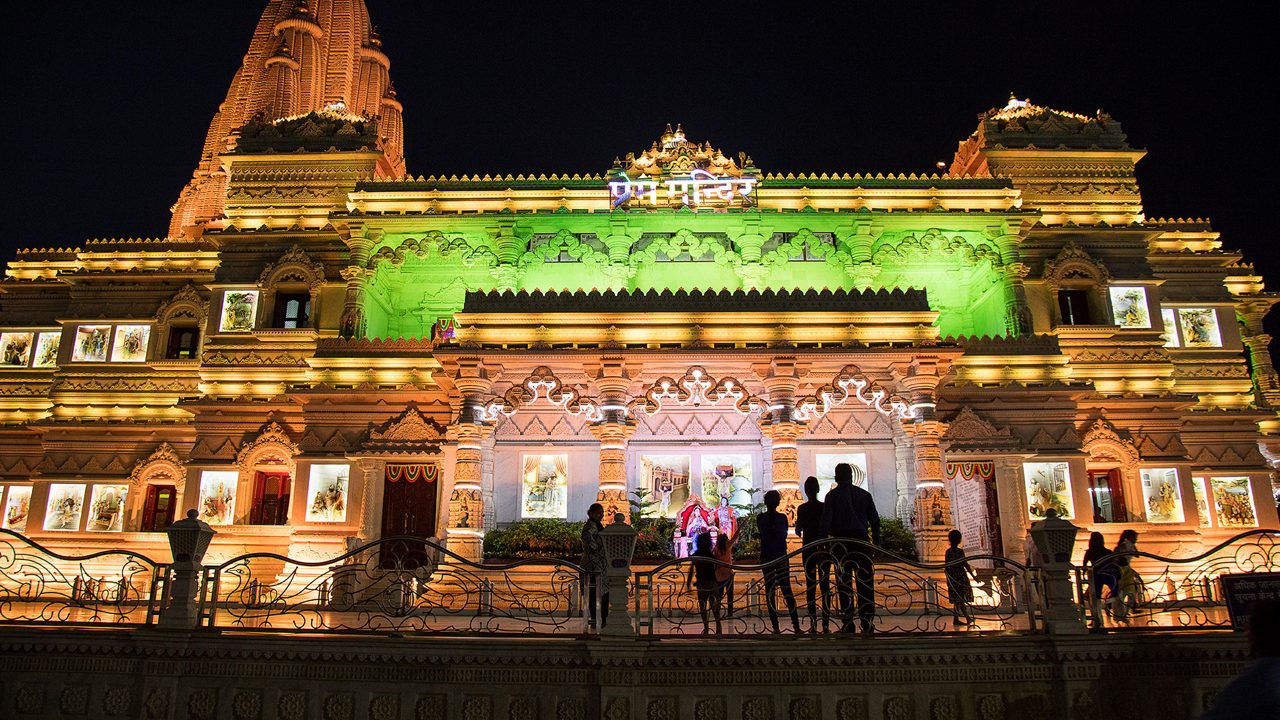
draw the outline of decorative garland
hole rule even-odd
[[[954,481],[960,479],[968,481],[977,480],[990,480],[994,478],[994,462],[947,462],[946,467],[946,477],[948,481]]]
[[[396,482],[403,481],[411,484],[419,480],[429,483],[438,481],[441,467],[437,464],[412,464],[408,465],[386,465],[385,476],[388,482]]]

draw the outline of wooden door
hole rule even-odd
[[[435,537],[436,532],[438,465],[388,465],[385,472],[382,526],[381,538],[402,536],[424,539]],[[400,565],[404,567],[417,567],[425,561],[426,556],[423,545],[408,543],[402,546],[383,548],[383,566]]]
[[[139,529],[143,532],[158,532],[163,531],[173,522],[174,510],[176,503],[176,490],[174,486],[160,485],[149,485],[147,491],[147,495],[144,503],[142,520]]]
[[[258,472],[255,479],[253,500],[250,512],[250,525],[286,525],[288,521],[291,477],[288,473],[280,473]]]

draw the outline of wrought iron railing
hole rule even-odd
[[[167,567],[141,554],[122,550],[108,550],[85,555],[63,555],[47,548],[21,534],[8,530],[0,530],[0,623],[108,624],[149,625],[157,619],[168,575]]]
[[[775,631],[768,600],[772,596],[780,630],[792,630],[791,619],[780,591],[780,577],[786,576],[795,599],[802,633],[862,629],[857,597],[869,570],[875,606],[868,623],[874,632],[885,634],[991,631],[1036,631],[1039,610],[1028,567],[1000,556],[976,555],[966,559],[971,566],[981,560],[990,567],[974,568],[970,576],[963,561],[930,564],[908,559],[861,541],[827,539],[763,564],[728,564],[709,558],[680,558],[634,574],[633,597],[638,633],[643,636],[685,636],[705,631],[736,635],[759,635]],[[734,571],[734,578],[713,590],[699,586],[695,577],[690,583],[690,572],[697,562]],[[814,613],[809,612],[807,586],[811,575],[814,586]],[[721,603],[721,622],[714,620],[714,603]],[[707,622],[704,626],[701,605],[708,604]],[[730,586],[735,591],[732,603],[727,596]]]
[[[1204,553],[1189,558],[1169,558],[1144,552],[1114,553],[1101,563],[1102,569],[1075,567],[1076,599],[1094,629],[1153,628],[1182,629],[1231,628],[1231,622],[1221,582],[1222,575],[1280,571],[1280,534],[1273,530],[1253,530],[1236,535]],[[1121,560],[1128,562],[1127,571]],[[1092,586],[1096,581],[1099,593]]]
[[[369,631],[396,634],[586,634],[594,632],[588,617],[595,616],[584,601],[587,574],[577,564],[552,560],[527,560],[501,565],[482,564],[464,558],[431,541],[409,537],[393,537],[375,541],[327,561],[307,562],[272,553],[246,554],[204,569],[198,612],[201,626],[257,630],[347,632]]]

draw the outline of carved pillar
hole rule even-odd
[[[492,431],[492,427],[483,423],[480,407],[492,387],[487,374],[478,361],[465,359],[459,362],[458,376],[453,380],[462,398],[456,423],[449,429],[450,438],[456,442],[452,490],[450,495],[446,542],[448,549],[468,559],[478,561],[482,558],[485,508],[482,479],[483,447],[484,440]]]
[[[995,458],[995,483],[1004,552],[1005,556],[1020,562],[1025,561],[1026,532],[1029,524],[1029,520],[1022,468],[1023,457],[1006,457]]]
[[[494,250],[497,257],[497,263],[490,271],[496,282],[497,289],[501,291],[517,290],[522,273],[518,264],[521,257],[527,249],[527,241],[514,234],[514,222],[508,221],[499,224],[496,228],[492,228]]]
[[[893,515],[905,523],[910,523],[912,519],[915,491],[914,453],[910,439],[902,428],[900,424],[894,423],[893,439],[895,454],[895,469],[896,491]]]
[[[920,557],[926,560],[934,560],[942,557],[946,550],[945,537],[950,528],[950,499],[945,490],[945,473],[941,438],[947,426],[936,419],[936,399],[941,369],[937,363],[927,360],[917,360],[911,364],[901,381],[910,394],[914,419],[903,427],[912,440],[916,494],[914,505],[914,525]]]
[[[1005,284],[1005,323],[1007,333],[1011,336],[1025,335],[1032,331],[1026,298],[1024,280],[1029,273],[1029,267],[1020,262],[1019,244],[1022,238],[1016,234],[1003,233],[996,235],[993,239],[1000,253]]]
[[[385,472],[385,461],[368,458],[358,458],[353,461],[354,473],[359,473],[359,495],[361,499],[357,537],[363,542],[367,542],[380,535],[382,518],[381,513],[382,485]]]
[[[1269,352],[1269,344],[1272,338],[1263,331],[1262,322],[1272,306],[1272,300],[1244,303],[1238,305],[1238,314],[1242,322],[1242,339],[1248,350],[1251,363],[1254,387],[1259,403],[1268,407],[1280,407],[1280,383]]]
[[[745,217],[743,229],[733,241],[743,262],[734,269],[740,280],[744,290],[758,289],[763,287],[767,273],[767,268],[761,265],[762,248],[767,239],[766,235],[773,235],[769,228],[761,229],[759,217]]]
[[[851,228],[836,230],[836,237],[849,256],[849,263],[846,267],[846,272],[853,280],[855,287],[860,290],[866,290],[874,288],[874,282],[881,272],[882,268],[874,263],[872,252],[875,236],[870,222],[858,222]]]
[[[762,431],[771,441],[771,475],[773,488],[782,495],[779,511],[787,515],[790,523],[794,524],[796,508],[804,501],[800,485],[797,442],[805,427],[793,418],[796,391],[799,385],[799,379],[796,373],[794,358],[777,358],[772,362],[768,377],[763,380],[769,399],[768,422],[762,426]]]
[[[352,225],[351,234],[345,241],[350,253],[350,265],[342,270],[340,274],[347,283],[343,312],[340,322],[340,335],[345,338],[363,338],[367,328],[364,306],[364,300],[368,282],[372,275],[372,270],[368,267],[371,257],[372,249],[381,237],[380,231],[367,231],[360,225]],[[313,298],[313,310],[317,307]]]
[[[626,454],[627,442],[635,430],[635,423],[628,417],[627,404],[630,380],[620,359],[606,358],[595,382],[599,391],[603,419],[590,427],[591,432],[600,441],[599,484],[596,501],[605,507],[606,524],[611,523],[616,514],[622,514],[630,524],[629,485],[626,474]]]

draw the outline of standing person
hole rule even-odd
[[[800,634],[800,629],[795,599],[791,588],[789,561],[787,557],[787,538],[788,522],[786,516],[777,511],[781,498],[779,491],[771,490],[763,495],[767,511],[755,517],[761,545],[760,554],[761,563],[767,565],[772,561],[777,561],[776,565],[763,569],[766,600],[773,632],[780,633],[774,589],[779,589],[785,600],[795,634]]]
[[[1142,593],[1142,579],[1132,565],[1133,554],[1137,552],[1136,544],[1139,533],[1129,528],[1121,533],[1120,539],[1113,552],[1116,556],[1115,562],[1119,569],[1119,591],[1114,611],[1116,619],[1127,623],[1130,609],[1135,611]]]
[[[816,544],[827,537],[821,530],[823,503],[816,498],[821,487],[816,477],[811,476],[805,479],[804,490],[809,500],[798,507],[796,511],[795,531],[804,544],[802,550],[803,567],[805,571],[806,599],[811,633],[817,633],[815,592],[820,586],[823,632],[829,632],[831,555],[829,546]]]
[[[953,606],[954,624],[973,625],[975,621],[972,610],[973,594],[970,576],[974,573],[961,546],[962,534],[958,529],[952,529],[948,534],[949,547],[944,558],[946,565],[945,571],[949,600]]]
[[[715,567],[715,574],[722,590],[722,594],[727,596],[728,611],[725,615],[732,616],[734,607],[734,571],[732,567],[733,561],[733,548],[737,539],[737,532],[730,536],[723,532],[719,532],[714,545],[713,558],[727,565]]]
[[[821,521],[821,530],[827,537],[866,542],[870,530],[871,541],[875,546],[881,543],[880,519],[871,494],[852,483],[853,469],[848,463],[839,463],[834,470],[836,487],[827,494]],[[851,542],[838,542],[832,545],[843,621],[842,632],[853,632],[854,599],[852,586],[856,584],[856,608],[863,634],[873,633],[874,608],[874,571],[869,548],[859,546]]]
[[[698,604],[703,626],[703,634],[709,634],[708,608],[714,615],[717,636],[722,633],[721,620],[721,597],[722,587],[716,577],[716,565],[709,560],[714,559],[709,533],[702,533],[696,537],[694,553],[689,557],[693,559],[690,565],[685,587],[687,591],[696,582]]]
[[[1089,589],[1091,600],[1092,627],[1096,629],[1104,626],[1102,592],[1104,587],[1109,590],[1108,601],[1113,603],[1119,599],[1119,568],[1111,557],[1112,551],[1107,548],[1103,534],[1095,531],[1091,533],[1087,549],[1081,565],[1089,570]]]
[[[589,604],[589,626],[596,627],[597,603],[600,607],[601,625],[607,620],[609,609],[609,596],[607,581],[604,575],[607,568],[607,560],[604,541],[602,536],[604,511],[603,504],[595,503],[588,508],[588,520],[584,523],[581,537],[583,548],[581,566],[587,574],[585,599]]]

